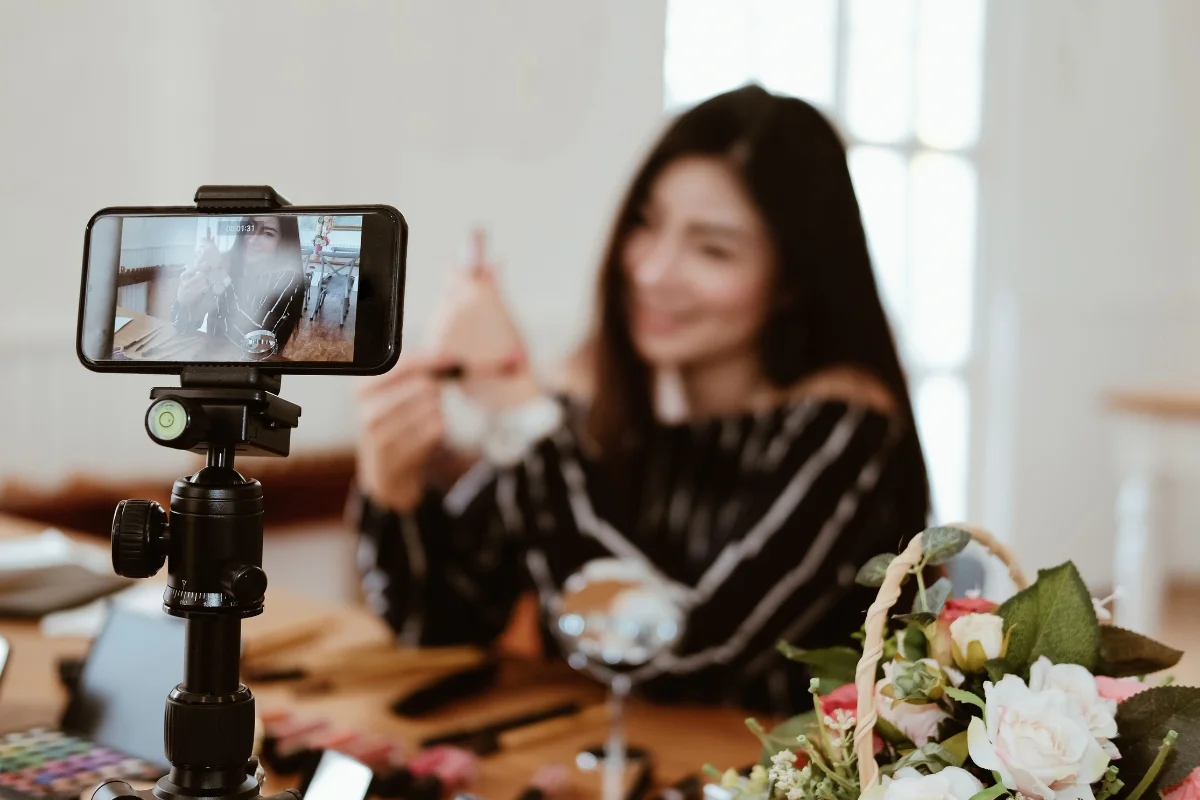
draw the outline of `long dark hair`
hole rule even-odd
[[[775,299],[759,338],[759,354],[766,377],[777,387],[786,387],[826,367],[857,367],[883,382],[894,396],[904,432],[898,452],[905,507],[899,521],[914,532],[924,527],[929,507],[928,480],[905,378],[876,286],[860,212],[848,170],[845,147],[834,128],[816,109],[799,99],[774,95],[752,84],[709,99],[678,117],[665,131],[637,173],[620,207],[601,267],[597,327],[587,346],[594,366],[594,391],[586,422],[589,437],[606,461],[622,462],[654,423],[651,367],[637,354],[631,334],[622,251],[653,185],[665,167],[681,157],[700,155],[723,157],[734,166],[763,219],[774,246],[777,267],[770,297]]]
[[[230,250],[229,267],[230,279],[238,285],[245,273],[245,254],[246,238],[252,234],[255,216],[269,217],[277,221],[280,227],[280,241],[276,248],[271,267],[271,271],[290,269],[300,272],[304,266],[297,218],[293,216],[276,216],[266,214],[242,217],[240,229]]]

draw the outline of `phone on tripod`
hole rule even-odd
[[[262,568],[264,497],[262,484],[237,472],[234,459],[240,455],[286,457],[302,409],[279,396],[283,373],[381,374],[399,358],[407,226],[398,211],[385,205],[292,207],[269,186],[202,186],[192,208],[112,208],[96,213],[87,227],[76,349],[83,366],[94,371],[178,374],[180,386],[152,388],[144,425],[155,444],[205,454],[205,467],[174,482],[168,509],[153,500],[122,500],[114,515],[111,535],[113,571],[126,578],[147,578],[167,567],[164,612],[185,621],[183,680],[167,693],[164,725],[146,727],[161,742],[170,770],[149,790],[138,790],[120,779],[105,780],[90,796],[96,800],[300,800],[294,789],[262,796],[265,773],[253,754],[254,695],[240,680],[241,622],[264,612],[268,577]],[[322,779],[340,800],[361,800],[361,777],[339,768]]]
[[[178,372],[186,365],[256,364],[278,374],[303,373],[376,374],[387,370],[399,356],[407,229],[403,216],[388,205],[244,209],[180,207],[107,208],[94,215],[86,229],[77,347],[83,365],[97,371]]]

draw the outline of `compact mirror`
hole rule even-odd
[[[565,582],[554,625],[555,633],[569,653],[568,662],[576,669],[586,670],[609,683],[610,729],[603,760],[597,765],[595,753],[580,754],[580,758],[602,770],[602,799],[619,800],[625,796],[628,780],[626,764],[630,757],[624,729],[624,705],[638,670],[678,643],[683,633],[684,617],[681,590],[639,563],[617,559],[600,559],[589,562]]]
[[[242,349],[248,355],[255,358],[265,358],[275,353],[278,346],[276,334],[268,330],[256,330],[248,333],[243,337]]]
[[[557,623],[558,632],[572,650],[590,661],[615,669],[628,669],[646,664],[678,641],[682,631],[683,614],[667,586],[649,573],[621,563],[592,562],[566,582]]]

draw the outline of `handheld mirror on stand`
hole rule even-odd
[[[681,640],[684,620],[682,605],[669,583],[638,564],[614,559],[601,559],[590,562],[566,581],[554,624],[554,632],[569,653],[568,661],[573,668],[589,673],[609,684],[610,728],[603,761],[602,800],[620,800],[624,793],[624,776],[627,746],[624,719],[625,701],[638,677],[638,670]],[[584,768],[596,768],[594,755],[578,765]]]

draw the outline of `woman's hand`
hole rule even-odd
[[[537,396],[539,389],[529,367],[521,334],[503,298],[494,273],[488,265],[480,263],[469,269],[456,271],[451,278],[451,284],[432,328],[429,346],[443,361],[462,365],[465,374],[460,386],[468,397],[488,410],[497,411],[518,405]]]
[[[225,258],[218,248],[210,230],[198,249],[195,263],[181,274],[176,297],[182,305],[191,305],[200,300],[212,285],[221,284],[228,273]]]
[[[357,397],[362,424],[357,448],[357,474],[360,489],[376,502],[397,511],[410,511],[419,504],[424,490],[425,469],[434,450],[442,440],[444,431],[439,387],[432,373],[442,363],[436,358],[416,356],[403,356],[395,367],[385,375],[365,380],[360,386]]]
[[[207,275],[195,269],[187,269],[180,276],[177,293],[177,299],[183,306],[190,306],[197,302],[207,291],[210,284]]]

